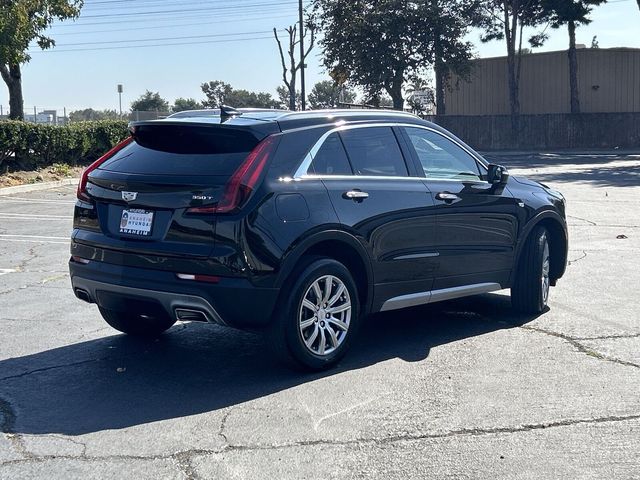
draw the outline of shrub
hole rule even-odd
[[[54,164],[64,164],[73,166],[89,164],[129,135],[127,121],[111,120],[80,122],[62,126],[43,124],[38,124],[16,121],[0,121],[0,168],[13,170],[20,169],[28,170],[50,166]]]

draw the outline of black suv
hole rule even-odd
[[[544,185],[508,175],[506,168],[490,164],[460,140],[437,125],[408,114],[388,111],[354,110],[294,112],[225,108],[154,121],[132,123],[130,137],[87,168],[79,184],[72,239],[70,267],[72,285],[77,298],[97,304],[104,319],[117,330],[134,335],[158,335],[178,321],[200,321],[265,332],[275,352],[301,366],[317,370],[335,363],[346,352],[359,326],[369,314],[510,288],[514,308],[533,315],[545,309],[550,287],[564,274],[568,247],[564,197]]]

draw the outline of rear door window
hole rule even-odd
[[[395,135],[390,127],[366,127],[343,130],[340,134],[350,161],[356,174],[366,176],[389,176],[404,177],[408,176],[408,170]]]
[[[308,173],[317,175],[350,175],[353,173],[345,150],[341,140],[337,133],[333,133],[327,137],[318,152],[314,156]]]

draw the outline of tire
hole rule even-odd
[[[165,314],[152,317],[140,314],[123,312],[99,307],[100,312],[105,321],[112,327],[117,330],[126,334],[141,337],[157,337],[172,326],[177,321]]]
[[[527,239],[517,268],[516,275],[511,291],[512,306],[516,311],[527,314],[537,314],[542,313],[547,305],[549,295],[550,283],[549,275],[550,267],[550,250],[547,231],[544,227],[538,226],[531,233]]]
[[[359,324],[360,307],[357,287],[351,274],[344,265],[333,259],[314,257],[309,257],[296,269],[283,289],[283,293],[278,302],[271,326],[266,334],[269,346],[278,359],[292,367],[315,371],[326,369],[336,364],[346,353],[357,331]],[[327,294],[327,281],[331,282]],[[316,290],[320,289],[320,299]]]

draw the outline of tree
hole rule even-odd
[[[169,102],[160,96],[159,92],[152,92],[148,90],[131,104],[131,111],[148,111],[169,112]]]
[[[594,7],[603,3],[607,0],[542,0],[543,7],[550,17],[551,24],[552,28],[559,28],[564,25],[567,25],[569,37],[569,47],[568,52],[570,88],[570,105],[571,113],[580,113],[580,108],[578,82],[578,65],[576,47],[576,38],[575,33],[577,26],[589,24],[592,19],[588,18]]]
[[[92,108],[87,108],[85,109],[73,111],[69,113],[69,120],[72,122],[90,121],[101,120],[115,120],[121,118],[115,110],[95,110]]]
[[[497,39],[505,41],[507,49],[508,79],[512,134],[516,139],[519,134],[519,117],[520,113],[519,86],[521,68],[521,59],[524,27],[537,27],[546,21],[545,12],[542,7],[541,0],[486,0],[483,4],[482,13],[476,24],[485,30],[480,40],[486,42]],[[529,44],[533,47],[540,46],[546,38],[544,33],[536,33],[529,38]]]
[[[310,42],[301,60],[298,56],[300,40],[297,33],[297,25],[291,26],[285,29],[288,35],[288,40],[287,59],[285,59],[285,54],[280,40],[278,36],[276,28],[273,29],[274,36],[278,46],[281,61],[283,82],[289,93],[289,100],[288,104],[290,110],[296,110],[296,83],[297,73],[301,68],[307,57],[313,48],[315,43],[315,26],[309,21],[306,30],[310,32]],[[302,38],[306,38],[306,32],[303,32]]]
[[[392,97],[394,108],[402,110],[404,102],[402,92],[404,82],[419,68],[421,61],[419,38],[415,35],[416,17],[413,10],[408,8],[404,0],[356,0],[345,2],[338,0],[314,0],[315,21],[324,34],[320,42],[323,50],[323,64],[334,78],[342,76],[353,83],[363,87],[366,96],[375,101],[383,89]]]
[[[282,85],[276,88],[276,90],[279,103],[278,108],[290,109],[290,91],[286,86]],[[301,92],[297,89],[295,95],[295,110],[301,109]]]
[[[201,88],[207,99],[202,102],[204,107],[214,108],[218,108],[225,103],[225,98],[231,93],[232,89],[231,85],[221,81],[217,80],[208,82],[202,84]]]
[[[276,108],[279,104],[269,93],[261,92],[253,92],[242,89],[234,90],[231,85],[221,81],[218,80],[205,83],[201,85],[203,92],[207,98],[202,102],[203,106],[210,108],[218,108],[222,105],[227,105],[238,108]]]
[[[24,120],[21,65],[28,62],[31,58],[28,52],[29,47],[33,42],[42,49],[47,49],[55,46],[55,41],[43,33],[51,26],[54,20],[63,20],[71,18],[77,18],[83,5],[83,0],[1,0],[0,5],[0,73],[9,91],[10,119]]]
[[[312,109],[324,109],[337,107],[339,103],[353,103],[355,100],[355,94],[352,89],[346,86],[339,87],[335,82],[326,80],[316,83],[309,95],[309,104]]]
[[[404,105],[403,90],[404,84],[411,79],[424,74],[427,69],[435,65],[440,85],[444,85],[444,81],[450,70],[464,73],[463,65],[467,70],[472,53],[472,44],[461,40],[472,23],[470,16],[477,11],[478,0],[423,0],[419,1],[399,0],[357,0],[346,2],[339,0],[314,0],[314,20],[324,34],[321,43],[323,49],[324,63],[334,79],[344,77],[352,83],[363,87],[368,97],[375,100],[383,90],[392,98],[394,108],[402,109]]]
[[[200,109],[203,107],[201,103],[196,100],[192,98],[181,98],[176,99],[171,109],[175,113],[183,111],[196,110]]]
[[[278,102],[274,99],[270,93],[262,92],[254,92],[242,89],[237,89],[239,90],[232,89],[230,93],[226,98],[225,101],[228,105],[239,108],[275,108],[279,106]]]
[[[433,42],[433,56],[429,61],[434,65],[435,83],[435,103],[437,116],[446,114],[445,95],[446,84],[452,73],[464,78],[468,78],[471,71],[471,60],[473,53],[472,43],[461,40],[468,32],[470,27],[481,21],[481,0],[429,0],[422,8],[422,15],[435,20],[430,28],[426,28],[424,32],[426,45]]]

